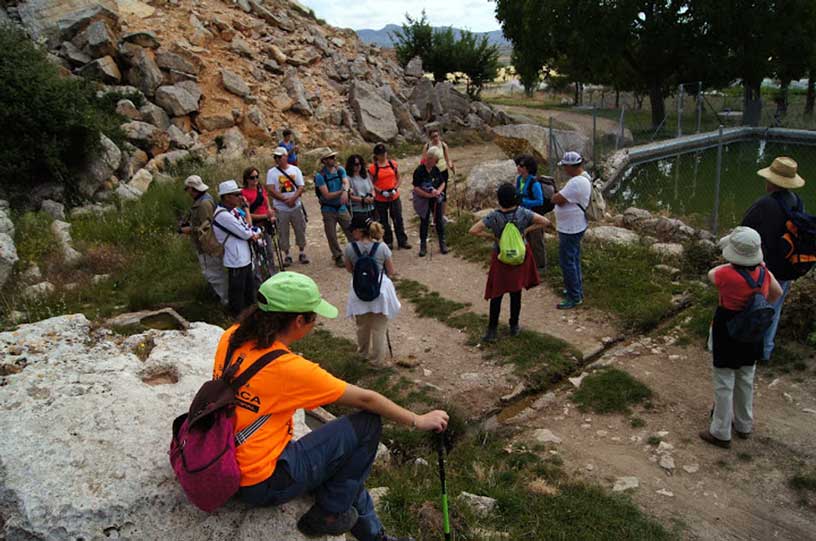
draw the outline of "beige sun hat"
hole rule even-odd
[[[798,165],[796,161],[788,157],[776,157],[770,167],[757,171],[757,174],[777,186],[787,189],[795,189],[803,187],[806,181],[797,173],[798,169]]]
[[[203,181],[201,177],[197,175],[189,175],[185,180],[185,187],[190,187],[200,192],[204,192],[208,191],[208,187]]]
[[[336,157],[337,153],[338,152],[331,150],[329,147],[323,154],[319,160],[323,161],[331,157]]]
[[[750,267],[760,264],[763,260],[763,255],[761,245],[761,238],[758,232],[751,228],[743,226],[738,226],[728,235],[719,240],[719,247],[722,249],[723,257],[729,262],[737,265]]]

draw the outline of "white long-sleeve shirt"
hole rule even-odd
[[[214,224],[213,231],[216,238],[224,247],[223,265],[227,268],[241,268],[251,264],[251,256],[250,247],[248,242],[253,236],[251,229],[243,217],[235,209],[230,210],[220,205],[216,209],[214,215]]]

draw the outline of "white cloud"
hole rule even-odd
[[[349,0],[301,0],[301,2],[314,10],[316,15],[334,26],[358,29],[379,29],[388,24],[400,24],[404,22],[406,11],[413,17],[419,17],[423,8],[432,26],[452,26],[481,32],[499,29],[499,24],[495,17],[495,3],[490,0],[413,0],[409,2],[402,0],[358,0],[349,2]]]

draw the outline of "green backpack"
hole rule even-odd
[[[521,265],[524,262],[526,254],[526,248],[524,238],[512,219],[515,214],[515,210],[513,214],[508,220],[506,213],[504,216],[507,221],[503,228],[498,244],[499,247],[498,260],[508,265],[515,266]]]

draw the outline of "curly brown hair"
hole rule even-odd
[[[303,316],[307,323],[312,321],[317,317],[314,312],[299,313],[285,312],[265,312],[254,304],[242,312],[239,320],[238,327],[230,337],[230,348],[235,349],[249,342],[255,342],[255,349],[265,349],[271,347],[275,341],[278,334],[288,329],[298,316]]]

